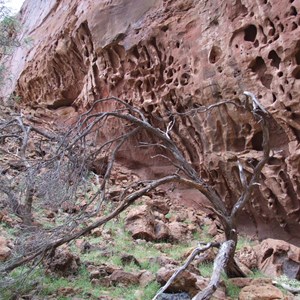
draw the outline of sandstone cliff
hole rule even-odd
[[[223,99],[231,99],[238,102],[245,101],[242,95],[245,90],[255,93],[274,118],[272,134],[272,158],[264,169],[261,185],[241,221],[241,225],[256,225],[262,237],[267,236],[297,240],[300,236],[300,111],[299,95],[300,87],[300,2],[292,0],[228,0],[149,0],[145,1],[121,0],[103,0],[99,1],[83,0],[51,0],[45,5],[43,0],[26,0],[21,11],[21,16],[24,27],[23,35],[32,37],[33,42],[26,48],[18,49],[14,55],[11,66],[15,82],[4,92],[8,93],[14,89],[34,115],[54,113],[62,119],[85,109],[96,99],[110,95],[117,96],[143,108],[150,118],[165,118],[168,111],[182,111],[198,106],[211,104]],[[215,183],[228,205],[233,205],[232,200],[240,189],[236,161],[239,156],[246,170],[251,173],[253,163],[260,154],[262,135],[258,126],[247,121],[243,115],[239,115],[229,107],[218,109],[208,116],[184,117],[174,125],[174,137],[182,146],[186,155],[207,180]],[[135,155],[137,162],[145,159]],[[192,193],[182,197],[195,197]]]

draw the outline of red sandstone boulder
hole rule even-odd
[[[154,275],[150,272],[146,270],[142,270],[138,272],[127,272],[120,268],[111,265],[107,265],[103,264],[98,266],[92,264],[87,267],[89,273],[89,277],[93,285],[99,285],[103,286],[108,287],[119,285],[127,286],[129,285],[138,284],[142,286],[146,286],[155,279]]]
[[[73,299],[75,298],[70,298],[73,296],[81,292],[81,289],[77,288],[69,287],[60,287],[56,292],[57,295],[65,297],[71,299],[69,298]]]
[[[11,250],[8,246],[8,241],[5,237],[1,236],[0,237],[0,261],[4,261],[8,259],[9,258],[11,254]]]
[[[155,221],[155,240],[158,241],[169,241],[172,239],[172,235],[169,228],[163,221],[159,220],[157,221]]]
[[[77,273],[78,269],[80,265],[80,258],[76,255],[71,252],[68,248],[62,247],[56,249],[54,254],[52,255],[44,261],[45,266],[47,270],[51,272],[56,273],[62,276],[66,276]]]
[[[195,275],[190,272],[185,270],[178,276],[175,279],[167,290],[167,292],[187,292],[191,297],[197,294],[198,290],[197,284],[197,280],[196,275]],[[177,270],[173,268],[171,269],[167,267],[162,267],[157,273],[156,280],[163,286],[170,278],[174,273]]]
[[[187,224],[175,221],[173,222],[172,222],[167,225],[169,229],[172,240],[177,241],[183,241],[187,239],[189,231],[188,232]]]
[[[138,260],[132,255],[127,253],[123,253],[122,255],[121,253],[121,261],[123,265],[134,264],[139,267],[141,267],[141,266]]]
[[[100,266],[96,266],[96,265],[91,264],[87,266],[87,271],[88,269],[90,279],[97,279],[101,278],[108,277],[116,271],[121,270],[120,268],[111,265],[101,264]]]
[[[281,290],[270,284],[264,284],[262,285],[253,285],[245,286],[240,292],[239,296],[239,300],[276,300],[285,299],[285,298]]]
[[[259,269],[266,274],[272,277],[277,277],[283,274],[290,278],[300,279],[300,248],[286,242],[279,240],[270,239],[266,239],[259,245],[255,247],[255,251],[257,252]]]
[[[253,248],[249,246],[245,246],[247,247],[244,247],[236,253],[238,260],[248,268],[251,270],[256,269],[258,265],[258,262],[257,255]]]
[[[127,272],[126,272],[122,270],[116,270],[111,274],[109,278],[111,283],[111,285],[121,285],[119,284],[126,286],[130,285],[137,284],[139,283],[139,279],[140,275],[139,273]]]
[[[236,286],[240,288],[242,288],[246,286],[253,285],[257,286],[264,285],[272,285],[272,279],[270,278],[252,278],[238,277],[236,278],[232,278],[228,279],[229,282]]]
[[[165,199],[153,199],[147,203],[148,207],[149,205],[153,211],[156,211],[164,215],[166,215],[170,210],[170,208]]]
[[[151,209],[146,205],[140,205],[142,206],[135,207],[130,210],[127,216],[125,225],[125,229],[130,232],[133,238],[136,239],[144,239],[148,241],[154,241],[155,239],[154,218]]]
[[[155,280],[155,276],[149,271],[145,270],[143,272],[142,270],[139,276],[139,284],[143,287],[147,286],[149,283]]]
[[[166,266],[167,265],[174,265],[174,266],[178,265],[178,262],[166,256],[162,255],[162,256],[155,257],[151,257],[149,260],[150,263],[157,263],[162,267]]]

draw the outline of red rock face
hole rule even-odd
[[[24,5],[22,18],[25,23],[26,34],[34,39],[28,50],[18,50],[14,59],[13,71],[17,79],[17,91],[25,103],[35,109],[42,106],[57,112],[68,105],[82,111],[96,99],[110,95],[120,97],[144,109],[154,121],[160,118],[168,122],[167,113],[173,111],[181,112],[198,106],[211,104],[226,98],[239,102],[245,101],[242,95],[244,91],[252,91],[273,116],[273,127],[271,135],[273,151],[269,164],[264,168],[261,185],[241,218],[241,227],[248,228],[250,223],[260,228],[261,236],[272,236],[278,238],[294,237],[294,242],[299,241],[300,217],[300,106],[299,102],[300,80],[300,2],[292,0],[235,0],[228,1],[214,0],[207,1],[189,0],[155,0],[141,1],[125,0],[105,1],[73,0],[49,1],[48,7],[31,0],[27,0]],[[206,179],[215,184],[229,206],[234,204],[241,188],[236,164],[237,156],[242,161],[245,169],[251,174],[253,164],[260,155],[262,136],[260,129],[246,115],[240,115],[231,107],[224,107],[214,111],[209,115],[180,117],[173,128],[173,138],[179,143],[186,156]],[[145,158],[137,153],[135,160],[145,163]],[[156,163],[149,160],[148,165]],[[127,161],[134,158],[126,157]]]

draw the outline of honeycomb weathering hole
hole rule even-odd
[[[281,58],[277,55],[276,51],[272,50],[269,53],[268,58],[272,60],[271,65],[272,66],[277,67],[275,68],[279,69],[279,66],[281,62]]]
[[[300,50],[298,50],[295,55],[295,57],[297,65],[300,65]]]
[[[260,130],[259,132],[255,133],[251,141],[252,142],[252,146],[254,150],[258,151],[262,151],[263,149],[262,142],[263,144],[263,134]]]
[[[300,79],[300,66],[298,66],[293,70],[292,75],[295,79]]]
[[[295,7],[293,6],[291,6],[290,13],[291,16],[297,16],[297,11]]]
[[[256,73],[263,74],[266,70],[267,68],[265,62],[262,57],[258,56],[260,57],[256,57],[255,60],[254,60],[250,63],[249,67],[252,71]]]
[[[217,62],[220,58],[222,53],[222,50],[217,46],[213,46],[210,52],[209,57],[209,62],[213,64]]]
[[[269,259],[270,255],[271,257],[274,251],[272,248],[269,248],[264,254],[263,259],[262,257],[261,263],[263,263],[268,257]]]
[[[244,40],[247,41],[254,42],[256,38],[257,33],[257,29],[255,25],[250,25],[246,27],[244,31],[245,35],[244,36]]]

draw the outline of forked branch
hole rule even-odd
[[[156,300],[160,298],[158,297],[167,290],[173,282],[183,271],[187,269],[187,268],[190,264],[195,258],[195,257],[201,253],[202,253],[213,247],[220,247],[220,244],[218,243],[209,243],[205,244],[199,244],[199,246],[194,249],[184,264],[174,272],[174,273],[169,279],[164,286],[160,289],[152,300]]]

